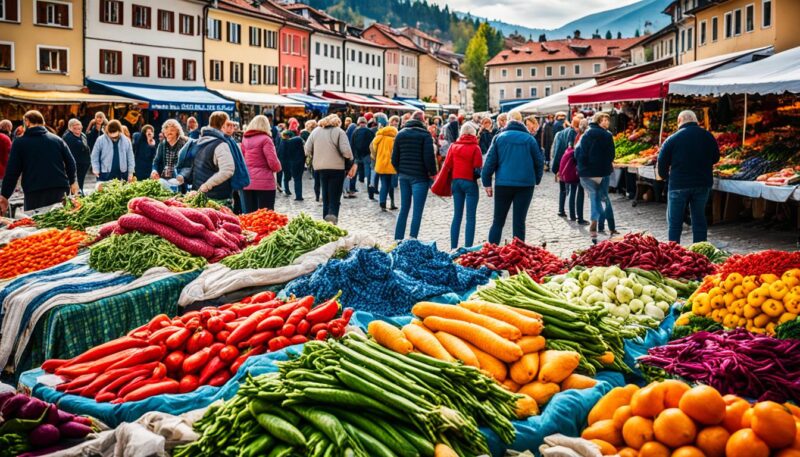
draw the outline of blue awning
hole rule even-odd
[[[424,110],[426,109],[426,103],[418,99],[410,97],[397,97],[396,95],[395,99],[403,102],[404,103],[411,105],[417,108],[417,109]]]
[[[284,96],[294,100],[299,101],[305,104],[308,111],[318,111],[323,115],[327,114],[331,104],[338,105],[338,103],[312,95],[300,93],[294,93],[292,94],[284,94]],[[344,106],[344,102],[340,105]]]
[[[221,111],[232,112],[235,108],[235,102],[223,98],[209,91],[204,87],[200,86],[190,87],[173,87],[102,81],[87,79],[87,86],[93,91],[114,93],[128,97],[146,101],[150,110],[189,111]]]
[[[525,99],[520,99],[502,100],[499,102],[500,106],[500,112],[507,112],[511,111],[515,108],[534,100],[536,98],[527,98]]]

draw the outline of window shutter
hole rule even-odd
[[[17,6],[17,0],[11,0],[9,1],[5,1],[5,16],[7,20],[12,21],[19,21],[19,16]]]
[[[46,23],[46,18],[47,20],[46,13],[47,5],[42,2],[36,2],[36,22],[41,24]],[[15,3],[15,0],[12,0],[5,3]]]
[[[122,54],[119,50],[116,53],[116,60],[115,58],[116,66],[116,74],[122,74]]]
[[[60,69],[62,73],[67,73],[69,68],[69,63],[67,59],[67,50],[60,50],[58,51],[59,57],[59,61],[61,65],[62,65]]]
[[[124,5],[120,2],[116,2],[118,6],[118,14],[119,24],[124,24]]]

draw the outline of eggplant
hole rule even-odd
[[[3,406],[6,401],[11,398],[16,394],[12,391],[6,391],[1,393],[0,394],[0,408],[1,410]]]
[[[86,425],[81,423],[74,421],[64,423],[58,426],[61,436],[67,439],[78,439],[86,437],[90,433],[92,432],[92,429]]]
[[[30,397],[23,394],[17,394],[9,399],[7,399],[0,410],[0,414],[5,420],[9,420],[17,417],[16,415],[18,411],[30,401]]]
[[[45,411],[48,407],[48,403],[43,402],[43,401],[36,398],[30,397],[30,400],[18,410],[17,415],[18,418],[23,419],[33,420],[41,418]]]
[[[49,424],[41,424],[30,432],[28,437],[31,445],[37,448],[48,447],[58,442],[61,437],[61,432],[55,425]]]

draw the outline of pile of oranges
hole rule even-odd
[[[0,249],[0,279],[8,279],[23,274],[42,270],[70,260],[76,257],[81,246],[88,238],[85,232],[68,229],[63,230],[51,229],[40,232],[12,241]]]
[[[641,388],[631,385],[613,389],[599,401],[589,413],[587,426],[581,437],[599,445],[604,455],[618,454],[624,457],[800,457],[800,410],[796,406],[766,401],[754,404],[734,395],[722,395],[712,387],[700,385],[693,388],[681,381],[668,380]]]

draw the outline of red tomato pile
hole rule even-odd
[[[240,215],[239,217],[242,228],[256,233],[255,243],[258,243],[260,240],[288,224],[289,220],[287,216],[268,209],[260,209],[251,213]]]
[[[69,381],[57,386],[60,391],[92,398],[96,401],[118,403],[141,400],[156,395],[192,392],[202,385],[221,386],[231,378],[248,357],[306,342],[311,338],[323,340],[329,337],[341,337],[353,313],[353,309],[345,309],[340,317],[336,318],[340,308],[337,296],[315,307],[313,296],[285,301],[275,298],[274,292],[263,292],[235,303],[193,311],[171,319],[165,315],[156,316],[148,323],[132,331],[127,335],[95,347],[69,360],[47,360],[42,367],[45,371],[57,374]]]

